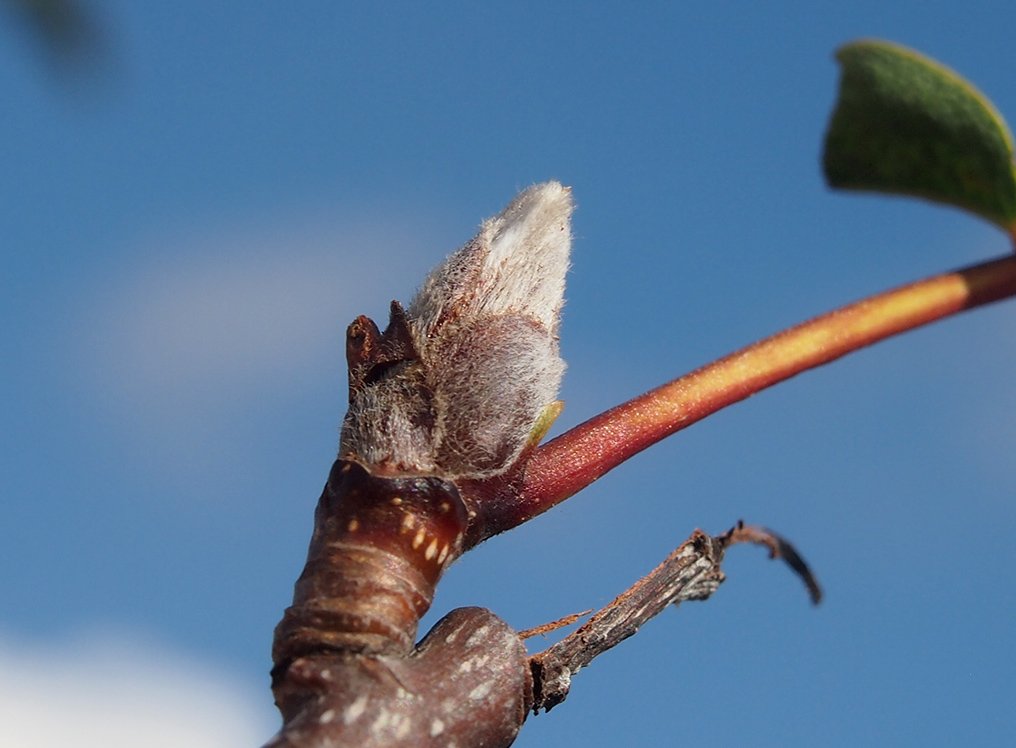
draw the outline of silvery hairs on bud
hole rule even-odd
[[[392,319],[377,344],[388,352],[383,371],[369,373],[353,386],[352,361],[350,407],[344,423],[340,455],[390,472],[432,473],[453,477],[487,477],[505,471],[516,461],[544,410],[555,401],[564,369],[557,338],[571,240],[570,217],[573,207],[570,190],[554,181],[523,190],[500,214],[482,223],[479,234],[431,272],[405,313],[394,303]]]

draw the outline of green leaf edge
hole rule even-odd
[[[1004,118],[988,97],[971,82],[944,64],[914,49],[898,43],[874,38],[862,38],[843,45],[836,50],[835,57],[841,68],[840,82],[835,105],[826,136],[824,152],[828,152],[828,138],[833,129],[833,123],[839,111],[846,65],[851,54],[868,48],[892,53],[917,63],[940,76],[960,89],[979,105],[993,123],[1007,150],[1009,171],[1012,178],[1013,188],[1016,192],[1016,160],[1014,156],[1014,142],[1012,134]],[[1003,229],[1016,241],[1016,205],[1009,214],[1002,214],[979,209],[975,206],[944,198],[937,194],[887,188],[883,189],[834,183],[827,170],[826,178],[831,187],[838,189],[849,189],[861,191],[872,191],[916,197],[954,206],[983,218]],[[823,164],[824,170],[826,158],[824,153]]]

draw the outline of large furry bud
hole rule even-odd
[[[350,327],[347,349],[350,369],[350,408],[344,424],[340,456],[389,473],[433,473],[454,477],[485,477],[501,473],[514,463],[545,409],[555,401],[564,366],[559,354],[557,335],[570,247],[570,216],[573,206],[569,189],[553,181],[523,190],[501,214],[484,222],[477,236],[451,256],[428,277],[406,312],[394,302],[391,321],[382,335],[370,320],[360,317]]]

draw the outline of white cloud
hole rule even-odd
[[[106,287],[87,301],[89,308],[78,315],[74,338],[83,343],[75,351],[100,386],[131,404],[177,412],[179,408],[205,408],[241,394],[257,393],[307,371],[324,360],[341,360],[345,326],[360,312],[387,316],[387,302],[398,295],[410,296],[418,279],[407,274],[437,262],[444,252],[422,251],[425,240],[392,223],[366,228],[352,221],[324,223],[292,218],[284,224],[254,227],[245,226],[148,243],[136,253],[151,260],[122,268]]]
[[[324,391],[334,398],[325,404],[336,433],[345,397],[345,329],[355,316],[366,313],[384,326],[391,298],[407,301],[428,269],[452,249],[417,230],[411,217],[385,219],[321,217],[310,214],[285,217],[133,242],[128,258],[105,273],[106,279],[86,289],[70,314],[62,353],[68,386],[79,395],[82,411],[68,416],[88,425],[91,439],[117,446],[119,464],[178,474],[181,469],[199,485],[211,472],[235,461],[234,444],[251,450],[249,418],[305,404],[308,394],[320,400]]]
[[[258,746],[268,739],[277,726],[274,716],[253,687],[244,686],[230,676],[187,655],[127,636],[88,636],[75,642],[23,644],[0,638],[0,744],[22,748],[51,748],[58,746],[117,748],[180,748],[221,748]]]

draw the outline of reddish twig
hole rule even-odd
[[[487,503],[486,536],[512,528],[560,503],[635,454],[670,435],[730,405],[789,378],[887,338],[961,312],[1016,295],[1016,257],[1009,256],[929,278],[864,299],[795,326],[749,346],[594,417],[538,448],[525,466],[524,475],[514,477],[510,500]],[[502,485],[480,488],[484,495],[503,493],[506,488]]]

